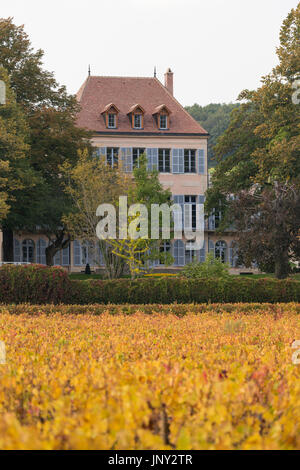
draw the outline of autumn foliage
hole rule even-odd
[[[6,364],[0,366],[0,449],[300,449],[300,365],[293,364],[291,345],[295,339],[300,339],[300,304],[246,304],[216,305],[90,306],[47,306],[13,305],[0,307],[0,338],[6,345]]]

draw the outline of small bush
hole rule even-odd
[[[230,267],[227,263],[223,263],[219,258],[214,258],[213,254],[209,253],[206,258],[205,262],[201,263],[197,261],[187,264],[181,271],[180,276],[188,278],[198,279],[209,278],[227,278],[230,276],[229,271]]]

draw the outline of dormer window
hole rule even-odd
[[[157,123],[157,127],[161,130],[165,130],[169,129],[170,125],[170,115],[171,113],[167,106],[163,104],[154,109],[153,115]]]
[[[165,114],[161,114],[159,117],[159,128],[162,129],[166,129],[168,128],[167,121],[167,115]]]
[[[139,104],[135,104],[135,105],[131,107],[128,113],[129,117],[131,120],[131,124],[133,129],[143,129],[144,125],[144,110]]]
[[[108,113],[108,128],[116,128],[116,114],[114,113]]]
[[[107,104],[104,109],[101,113],[103,115],[105,122],[106,127],[110,129],[114,129],[118,127],[118,115],[119,111],[117,107],[112,103]]]
[[[139,129],[142,128],[142,115],[140,114],[134,114],[134,127],[135,129]]]

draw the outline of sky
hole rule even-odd
[[[166,69],[170,67],[174,73],[174,96],[184,105],[235,102],[241,90],[258,88],[261,77],[269,72],[277,63],[276,48],[279,44],[279,35],[281,24],[291,9],[297,6],[298,0],[83,0],[52,0],[48,2],[37,0],[1,0],[0,17],[13,17],[16,25],[24,24],[34,48],[40,48],[45,51],[44,62],[45,68],[54,72],[56,79],[67,87],[68,93],[76,93],[87,76],[89,63],[92,75],[121,76],[153,76],[154,65],[157,69],[157,77],[163,82]]]

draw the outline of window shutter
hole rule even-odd
[[[215,215],[213,212],[209,217],[208,221],[209,225],[209,230],[215,230]]]
[[[198,173],[201,174],[205,174],[205,153],[204,149],[199,149],[198,152]]]
[[[158,148],[148,148],[146,149],[147,153],[147,167],[149,171],[158,170]]]
[[[173,249],[174,265],[177,266],[184,266],[185,262],[185,251],[184,244],[182,240],[176,240],[173,245]]]
[[[37,263],[46,265],[46,255],[45,251],[46,247],[46,243],[44,239],[39,239],[37,243]]]
[[[172,173],[178,174],[180,173],[184,173],[184,149],[172,149]]]
[[[100,159],[103,159],[106,163],[106,158],[107,148],[105,147],[100,147],[99,151],[100,149],[99,155]]]
[[[132,149],[133,148],[121,148],[120,152],[121,154],[121,159],[123,167],[124,172],[132,172],[133,168]]]
[[[19,240],[15,239],[13,240],[14,256],[14,262],[21,262],[21,249]]]
[[[215,258],[215,248],[214,243],[211,239],[210,241],[209,239],[208,248],[209,253],[212,253]]]
[[[62,252],[62,265],[65,266],[69,266],[70,262],[70,246],[68,246],[64,248]]]
[[[183,230],[184,228],[184,195],[174,195],[173,198],[174,204],[179,204],[181,207],[181,215],[180,212],[176,211],[173,212],[174,216],[174,227],[175,231],[180,229]]]
[[[75,266],[80,266],[82,265],[81,254],[81,245],[79,241],[78,240],[74,240],[73,245],[74,263]]]
[[[203,247],[204,248],[200,249],[200,263],[206,262],[205,261],[205,239],[204,241]]]

